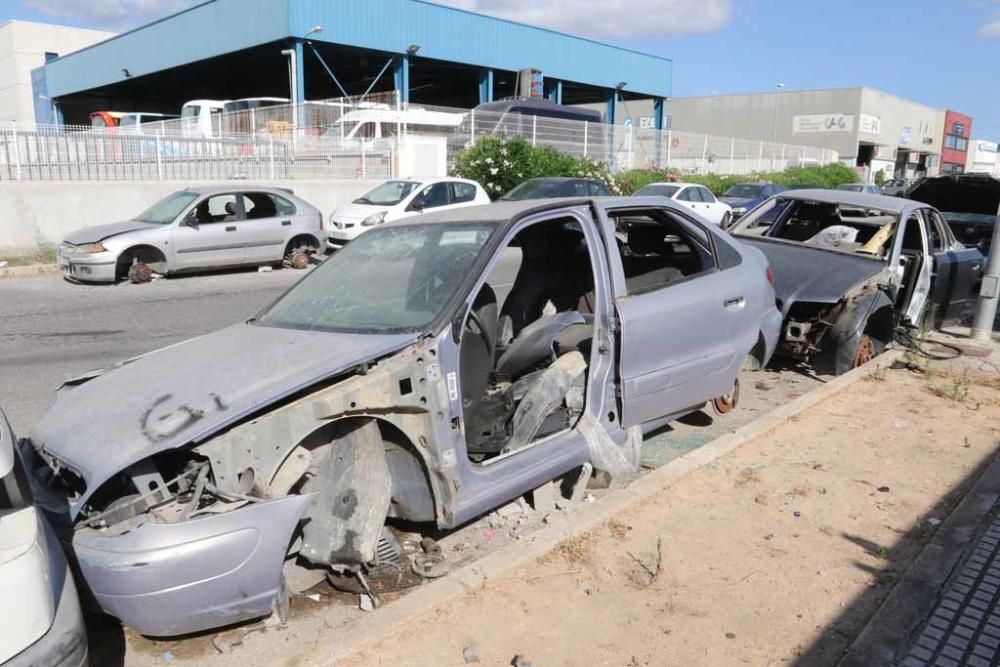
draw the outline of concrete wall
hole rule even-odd
[[[0,122],[15,121],[20,125],[34,125],[35,117],[31,70],[45,64],[45,52],[50,52],[65,55],[113,36],[114,33],[78,28],[12,20],[0,25]]]
[[[185,187],[184,183],[151,181],[147,182],[50,182],[0,183],[0,256],[11,256],[36,250],[40,246],[59,243],[66,234],[82,227],[130,219],[143,211],[161,197]],[[325,221],[335,207],[358,197],[379,181],[345,180],[317,180],[313,181],[276,181],[260,185],[291,188],[298,195],[321,210]],[[254,182],[219,182],[237,188],[251,188]]]

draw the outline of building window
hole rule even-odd
[[[961,151],[963,152],[967,150],[968,144],[968,140],[959,136],[948,134],[945,138],[945,148]]]
[[[956,122],[952,126],[952,134],[960,136],[964,136],[965,132],[965,124]]]
[[[48,63],[58,58],[59,54],[55,52],[44,52],[44,59],[47,64]]]
[[[944,173],[951,174],[963,173],[964,169],[962,165],[953,163],[942,163],[941,171]]]

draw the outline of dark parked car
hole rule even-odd
[[[736,220],[769,197],[773,196],[785,190],[784,186],[776,184],[764,183],[744,183],[731,186],[718,199],[732,207],[732,219]]]
[[[881,188],[882,194],[889,196],[903,196],[906,191],[911,185],[911,181],[901,178],[895,178],[884,182]]]
[[[506,201],[517,201],[537,199],[575,197],[606,196],[612,195],[604,182],[594,179],[575,178],[565,177],[546,177],[530,179],[520,184],[499,199]]]
[[[989,252],[994,227],[997,223],[1000,206],[1000,180],[985,174],[962,174],[927,178],[917,182],[906,194],[908,198],[934,206],[942,212],[956,238],[966,246],[977,248],[986,256]]]
[[[939,211],[925,204],[899,198],[830,190],[802,190],[780,194],[757,208],[730,229],[734,237],[761,250],[768,258],[775,275],[777,295],[785,323],[779,354],[811,362],[820,370],[840,374],[872,358],[893,341],[898,326],[918,327],[933,312],[933,326],[959,321],[973,312],[984,257],[981,252],[958,243]]]
[[[780,319],[764,256],[664,198],[509,202],[429,214],[376,226],[333,255],[257,316],[243,323],[163,349],[68,383],[22,445],[30,471],[47,497],[43,506],[68,508],[61,520],[85,581],[102,609],[142,633],[168,637],[233,623],[286,608],[289,587],[310,587],[328,576],[360,586],[413,567],[392,526],[435,531],[455,528],[558,477],[579,483],[586,464],[618,476],[638,470],[642,434],[711,403],[722,414],[735,407],[740,369],[766,363],[777,343]]]

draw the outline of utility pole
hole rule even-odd
[[[989,255],[981,286],[977,311],[971,331],[971,339],[979,341],[990,341],[1000,296],[1000,209],[998,209],[997,223],[994,225]]]

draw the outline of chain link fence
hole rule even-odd
[[[607,164],[614,171],[644,168],[675,168],[688,173],[744,174],[782,170],[790,166],[823,165],[839,160],[835,150],[714,136],[675,130],[659,130],[534,116],[401,103],[395,93],[382,93],[364,97],[268,106],[214,114],[207,118],[187,117],[124,127],[97,129],[79,126],[0,127],[0,180],[178,180],[189,181],[235,179],[274,180],[297,179],[375,179],[419,175],[444,175],[460,152],[482,137],[498,135],[519,136],[531,143]]]

